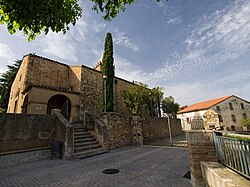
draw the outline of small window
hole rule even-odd
[[[247,118],[247,114],[245,113],[243,113],[243,118],[246,119]]]
[[[234,114],[232,114],[231,117],[232,117],[232,121],[235,122],[236,122],[236,118]]]
[[[234,110],[233,109],[232,103],[229,103],[230,110]]]
[[[190,121],[190,118],[187,118],[187,123],[191,122]]]
[[[19,80],[20,82],[22,78],[22,74],[21,73]]]
[[[233,124],[231,127],[232,132],[233,131],[235,131],[235,126]]]
[[[220,106],[216,106],[217,111],[220,111]]]
[[[119,81],[115,80],[115,84],[119,83],[117,82]]]
[[[221,115],[219,115],[218,114],[219,122],[223,122],[223,119]]]
[[[241,109],[243,109],[244,111],[245,107],[244,109],[244,105],[245,104],[241,103]]]

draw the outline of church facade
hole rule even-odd
[[[50,114],[52,109],[56,108],[61,110],[65,117],[70,121],[79,118],[85,111],[97,115],[101,113],[102,74],[100,70],[101,68],[101,62],[100,60],[94,69],[83,65],[75,66],[71,66],[52,60],[32,54],[24,55],[22,62],[12,86],[7,113],[38,114]],[[116,77],[114,79],[114,111],[122,114],[129,115],[129,112],[123,101],[122,92],[135,84],[126,80]]]

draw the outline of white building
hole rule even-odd
[[[196,103],[181,110],[177,113],[177,117],[181,119],[182,124],[182,128],[186,130],[191,129],[217,129],[232,130],[232,131],[236,130],[240,130],[244,129],[240,125],[241,119],[246,118],[250,118],[250,102],[247,101],[236,96],[232,95],[233,96],[227,96],[206,101],[202,102]]]

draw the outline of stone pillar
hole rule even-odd
[[[139,146],[143,145],[143,141],[142,126],[142,121],[139,116],[133,116],[132,123],[131,121],[132,129],[132,145],[141,145]]]
[[[187,130],[185,132],[188,145],[189,153],[189,161],[190,165],[191,179],[193,187],[205,187],[205,184],[202,175],[201,165],[200,161],[206,161],[217,162],[215,148],[212,135],[212,131],[210,130]]]

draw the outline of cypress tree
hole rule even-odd
[[[113,50],[113,46],[112,37],[111,33],[107,33],[106,35],[104,48],[104,52],[102,62],[102,86],[102,111],[105,112],[105,95],[106,95],[106,112],[113,112],[114,110],[114,105],[113,100],[114,98],[113,93],[113,89],[114,71],[114,65]],[[106,94],[105,94],[105,90],[106,90]],[[106,80],[106,85],[105,83]]]

